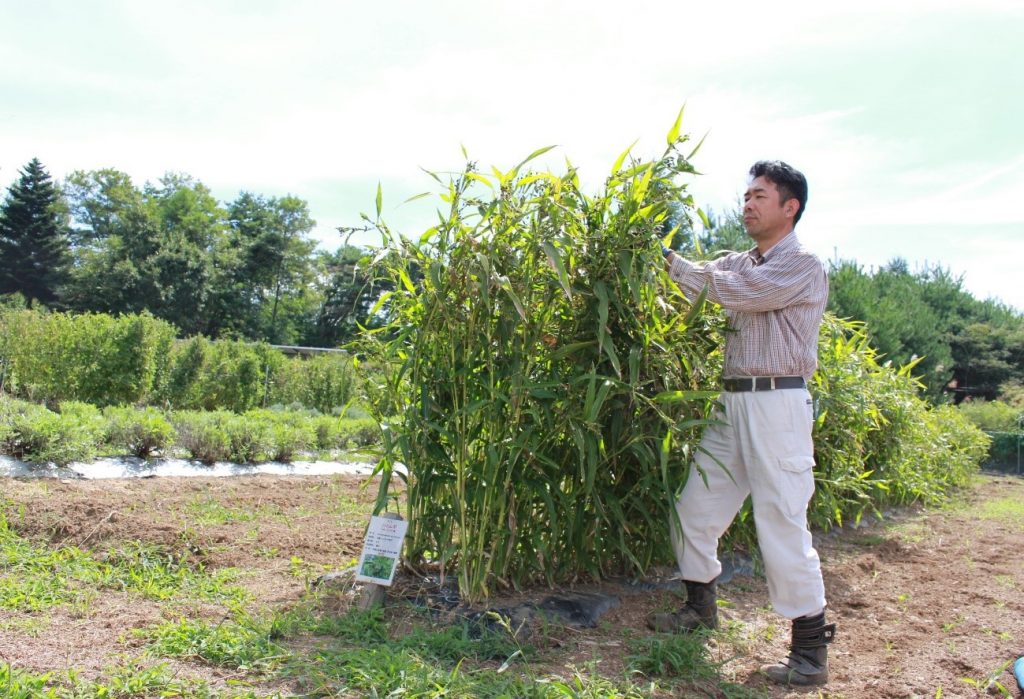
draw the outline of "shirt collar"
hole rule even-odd
[[[794,230],[792,230],[761,256],[756,245],[748,251],[748,252],[755,265],[762,264],[770,259],[777,253],[783,253],[800,246]]]

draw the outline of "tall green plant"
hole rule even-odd
[[[23,310],[0,313],[0,357],[6,365],[5,389],[21,397],[53,403],[63,400],[79,400],[102,406],[146,402],[156,390],[175,331],[172,325],[146,314],[115,317],[102,314],[77,315]]]
[[[480,172],[472,163],[445,183],[438,223],[413,241],[396,234],[380,218],[381,194],[375,226],[385,239],[370,267],[374,276],[395,288],[379,302],[391,322],[365,335],[360,348],[383,366],[384,391],[377,395],[377,418],[387,420],[380,509],[387,499],[389,478],[399,461],[408,468],[408,559],[415,564],[432,561],[457,574],[462,593],[473,599],[487,596],[495,584],[516,586],[535,579],[553,582],[646,568],[652,561],[669,557],[668,527],[673,497],[706,416],[711,394],[701,391],[717,373],[716,317],[703,313],[703,298],[691,305],[667,276],[656,239],[673,202],[693,203],[678,176],[694,173],[677,122],[661,159],[627,163],[628,151],[617,160],[601,194],[586,196],[572,167],[564,174],[524,171],[525,164],[548,150],[543,148],[509,171]]]
[[[940,501],[954,488],[965,485],[984,457],[988,438],[957,411],[949,407],[932,408],[920,395],[921,384],[912,374],[915,363],[896,368],[880,364],[863,323],[841,320],[826,314],[819,343],[819,366],[812,387],[818,409],[815,431],[817,492],[810,509],[810,520],[814,526],[828,528],[834,524],[857,520],[867,511],[877,511],[881,506]]]

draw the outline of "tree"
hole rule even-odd
[[[61,288],[67,279],[70,262],[67,217],[60,194],[40,161],[34,157],[21,172],[21,178],[9,188],[6,199],[0,207],[0,293],[21,293],[30,306],[36,301],[49,305],[58,300]]]
[[[356,246],[344,245],[334,253],[322,253],[321,262],[329,276],[322,304],[316,316],[315,324],[306,340],[309,345],[335,347],[355,338],[360,326],[373,328],[384,323],[384,317],[370,318],[370,313],[382,293],[394,287],[390,282],[371,279],[368,273],[368,251]]]
[[[840,316],[864,321],[872,344],[884,358],[897,366],[918,362],[913,372],[926,387],[925,392],[932,400],[941,400],[953,373],[954,360],[950,349],[947,331],[948,323],[929,302],[925,290],[927,277],[910,274],[905,260],[896,258],[870,276],[854,262],[842,261],[832,267],[830,274],[830,288],[829,309]]]
[[[77,171],[70,174],[65,183],[65,190],[74,224],[71,235],[73,253],[75,261],[66,296],[67,306],[78,311],[93,311],[111,313],[137,313],[150,308],[151,301],[159,295],[153,283],[151,260],[160,248],[160,227],[157,213],[127,174],[112,168],[89,172]]]
[[[230,294],[220,300],[225,311],[225,325],[241,330],[248,336],[274,343],[290,343],[307,333],[320,302],[316,270],[313,260],[314,243],[307,238],[315,223],[309,214],[307,202],[297,197],[268,198],[243,191],[228,207],[228,223],[231,229],[232,243],[238,254],[237,265],[233,274]]]
[[[992,301],[979,301],[963,290],[961,281],[944,268],[927,268],[912,274],[904,260],[896,259],[870,274],[851,261],[838,262],[830,271],[830,310],[841,316],[865,321],[872,345],[895,364],[905,364],[917,357],[922,358],[914,371],[926,386],[926,395],[934,401],[953,399],[958,403],[968,397],[997,398],[1007,387],[1024,382],[1024,320],[1018,312]]]

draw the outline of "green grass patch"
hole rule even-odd
[[[289,653],[271,637],[272,623],[239,613],[235,620],[214,624],[201,620],[182,619],[162,624],[153,629],[139,633],[150,638],[149,651],[151,655],[181,658],[198,658],[213,665],[230,667],[248,671],[265,672],[277,667],[284,660],[289,657]]]
[[[323,613],[314,597],[291,609],[261,618],[237,612],[234,618],[220,623],[183,619],[137,633],[149,639],[147,652],[150,656],[199,659],[212,665],[258,673],[269,679],[288,679],[301,686],[301,696],[413,696],[577,698],[638,698],[652,695],[655,683],[638,684],[626,677],[616,680],[600,676],[594,664],[587,671],[573,670],[567,678],[535,674],[528,660],[536,651],[519,646],[504,626],[488,629],[469,623],[440,626],[425,620],[415,620],[392,638],[382,609],[355,611],[339,616]]]
[[[979,518],[999,521],[1017,527],[1024,529],[1024,501],[1017,497],[1006,497],[1006,498],[984,501],[974,512]]]
[[[629,672],[653,678],[671,678],[692,688],[704,688],[708,696],[720,696],[729,699],[753,699],[764,696],[759,692],[745,686],[723,681],[720,668],[728,661],[714,662],[710,658],[707,642],[712,633],[690,634],[658,634],[628,641],[627,665]],[[714,634],[727,644],[730,640],[724,634]]]
[[[200,499],[196,498],[188,503],[185,508],[192,522],[205,525],[255,521],[262,516],[261,512],[248,509],[229,507],[211,498]]]
[[[228,568],[207,573],[202,565],[190,566],[181,558],[159,548],[136,542],[126,544],[99,557],[73,546],[52,547],[23,538],[9,528],[5,514],[0,513],[0,608],[28,611],[38,611],[60,605],[85,605],[102,590],[115,590],[131,592],[151,599],[164,600],[180,597],[238,604],[247,599],[247,594],[242,588],[232,585],[238,572]]]
[[[257,699],[259,695],[250,690],[228,691],[213,688],[204,681],[179,679],[166,665],[145,666],[134,664],[108,668],[101,678],[90,680],[79,678],[73,670],[66,673],[33,673],[0,662],[0,695],[8,699],[90,699],[94,698],[125,699],[139,697],[178,697],[182,699]]]

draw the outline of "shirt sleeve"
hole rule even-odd
[[[812,298],[818,282],[825,283],[825,273],[819,261],[811,255],[783,255],[776,259],[770,259],[763,264],[743,271],[735,271],[729,256],[713,263],[699,265],[675,255],[670,268],[670,276],[689,297],[697,296],[707,286],[709,299],[729,310],[753,312],[766,312],[780,309],[800,301]]]

